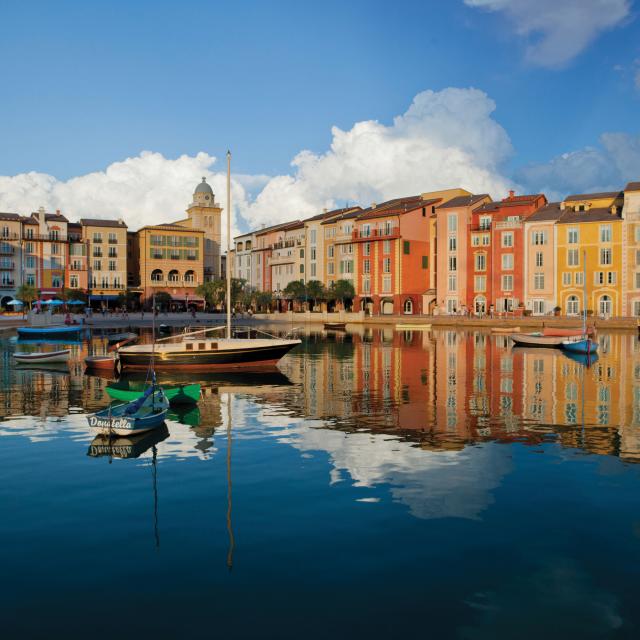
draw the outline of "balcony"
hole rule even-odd
[[[64,235],[53,236],[49,234],[26,233],[22,236],[24,240],[30,241],[63,242],[65,243],[69,241],[68,237]]]
[[[5,279],[0,281],[0,289],[5,289],[14,288],[15,284],[15,280],[9,280]]]
[[[0,236],[0,241],[19,240],[20,238],[20,234],[18,233],[12,233],[8,232],[10,233],[5,233],[1,235]]]
[[[497,229],[512,229],[521,228],[523,221],[521,217],[517,220],[511,220],[496,222],[495,227]]]
[[[199,284],[197,280],[187,280],[183,279],[173,280],[163,279],[161,280],[151,280],[150,286],[155,287],[165,287],[169,288],[184,287],[197,287]]]
[[[361,242],[372,241],[383,239],[393,239],[399,237],[399,227],[395,226],[388,229],[372,229],[367,233],[361,228],[352,231],[351,238],[352,241],[357,241]]]
[[[15,253],[15,249],[13,246],[7,245],[4,246],[0,245],[0,255],[12,255]]]
[[[92,241],[95,244],[101,244],[103,242],[102,238],[98,238],[94,237]]]
[[[4,261],[0,262],[0,269],[3,270],[11,270],[15,269],[15,262],[11,261]]]
[[[109,238],[108,243],[111,244],[117,244],[118,242],[117,238]]]
[[[470,227],[470,231],[473,232],[489,232],[491,229],[491,225],[483,224],[479,225],[471,225]]]

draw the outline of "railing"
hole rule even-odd
[[[479,225],[471,225],[470,227],[470,231],[473,232],[487,232],[491,230],[491,225],[483,224]]]
[[[13,255],[15,252],[15,248],[12,246],[0,246],[0,254],[3,255]]]
[[[20,238],[20,234],[18,233],[14,233],[11,232],[0,235],[0,241],[17,240],[21,239]]]
[[[372,229],[366,234],[363,229],[357,229],[352,231],[351,238],[354,239],[364,239],[362,240],[381,238],[388,238],[397,237],[399,234],[399,227],[395,226],[388,229]]]
[[[1,281],[0,282],[0,288],[12,288],[16,285],[14,280],[3,280]]]
[[[8,262],[0,262],[0,269],[5,270],[12,270],[15,268],[15,264],[12,260]]]
[[[109,238],[108,243],[111,244],[117,244],[118,242],[117,238]]]
[[[513,220],[496,222],[495,225],[495,229],[509,229],[520,228],[522,225],[522,218],[517,220]]]
[[[185,286],[192,287],[197,287],[199,283],[195,280],[187,280],[183,279],[175,280],[170,280],[166,279],[160,280],[156,280],[152,279],[150,285],[154,287],[164,286],[169,287]]]
[[[101,244],[103,242],[102,238],[98,238],[94,237],[92,240],[93,243],[96,244]]]
[[[122,284],[105,284],[101,285],[97,283],[92,283],[90,287],[91,291],[100,290],[122,290],[126,289],[126,286]]]
[[[49,234],[39,234],[35,233],[31,234],[25,233],[23,236],[23,240],[30,241],[36,241],[59,242],[68,242],[69,240],[68,236],[63,235],[53,236]]]

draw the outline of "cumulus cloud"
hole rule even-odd
[[[526,57],[531,63],[546,67],[560,67],[566,65],[586,48],[604,31],[611,29],[622,24],[630,14],[630,0],[463,0],[467,6],[502,13],[514,27],[517,34],[527,40]]]
[[[291,174],[272,177],[261,175],[234,175],[232,191],[238,229],[252,228],[315,214],[324,208],[348,202],[365,204],[429,190],[459,186],[475,191],[502,194],[511,186],[499,169],[513,151],[507,133],[492,117],[496,104],[484,93],[475,89],[450,88],[439,92],[427,91],[418,94],[406,112],[387,125],[374,121],[357,122],[348,132],[334,127],[330,149],[321,155],[304,150],[293,159]],[[205,153],[170,160],[158,153],[144,152],[139,156],[114,163],[104,170],[61,182],[48,174],[32,173],[0,178],[0,210],[26,212],[42,205],[49,209],[61,209],[73,219],[83,216],[104,217],[123,217],[132,228],[182,217],[199,176],[206,176],[223,205],[226,192],[224,166],[215,172],[215,158]]]
[[[516,177],[527,189],[545,192],[550,199],[562,199],[567,194],[621,189],[627,181],[640,179],[640,137],[624,133],[605,133],[600,137],[598,146],[586,147],[580,150],[565,153],[545,163],[527,165],[518,171]]]
[[[293,159],[293,175],[283,175],[272,178],[243,214],[250,224],[311,215],[322,209],[346,202],[368,204],[372,202],[434,189],[462,186],[472,191],[502,194],[509,188],[509,181],[501,174],[501,166],[513,151],[507,132],[491,117],[496,105],[484,92],[474,89],[449,88],[439,92],[425,91],[416,96],[406,113],[395,118],[390,126],[371,120],[357,123],[348,131],[333,127],[330,149],[321,155],[304,150]]]
[[[37,210],[40,205],[51,211],[59,208],[71,221],[84,217],[109,218],[123,218],[133,230],[145,225],[172,221],[184,218],[194,190],[202,175],[206,177],[222,205],[226,200],[226,173],[211,171],[217,159],[203,152],[193,156],[183,155],[176,159],[167,159],[162,154],[145,151],[138,156],[113,163],[104,171],[93,172],[63,182],[45,173],[31,172],[14,176],[0,176],[0,210],[25,214]],[[232,182],[232,200],[237,211],[246,207],[246,191],[253,183],[242,176]]]

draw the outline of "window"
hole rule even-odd
[[[151,276],[151,281],[154,282],[162,282],[163,278],[163,274],[162,270],[158,269],[152,271]]]
[[[102,243],[102,236],[100,232],[94,232],[93,235],[93,242],[96,243]]]
[[[385,293],[390,293],[391,291],[391,277],[389,276],[384,276],[382,280],[382,292]]]
[[[538,315],[543,315],[545,312],[545,301],[543,300],[534,300],[533,303],[533,314]]]
[[[27,274],[26,277],[26,284],[30,285],[31,286],[35,286],[35,274]]]
[[[327,254],[329,258],[333,258],[334,256],[334,245],[328,245],[327,250]]]
[[[610,285],[616,285],[617,277],[617,275],[615,271],[611,271],[607,272],[607,283]]]
[[[363,244],[363,255],[368,256],[371,254],[371,243],[367,242]]]
[[[483,234],[482,239],[482,245],[485,246],[489,246],[490,244],[490,235],[488,234]]]
[[[32,253],[34,253],[34,244],[31,242],[27,242],[25,245],[25,252],[29,254]]]
[[[311,229],[313,230],[310,230],[310,244],[316,244],[317,237],[317,233],[315,229]]]
[[[369,259],[365,259],[363,262],[363,273],[368,274],[370,273],[370,261]]]
[[[566,313],[569,315],[577,315],[580,313],[580,309],[579,300],[577,296],[573,295],[567,298],[566,309]]]
[[[536,252],[535,261],[535,266],[538,267],[543,267],[544,261],[544,256],[543,252]]]
[[[428,256],[422,256],[422,268],[424,269],[428,269]]]
[[[567,252],[567,266],[579,266],[579,253],[578,249],[569,249]]]
[[[100,271],[102,270],[101,265],[101,261],[99,260],[94,260],[93,266],[93,270],[96,271]]]
[[[327,264],[327,273],[330,275],[334,275],[335,271],[335,266],[333,262],[331,262]]]
[[[70,288],[78,288],[78,276],[76,275],[70,275],[69,282]]]
[[[51,250],[52,254],[57,255],[61,254],[60,253],[60,245],[56,244],[54,244],[51,246]]]
[[[371,292],[371,288],[370,279],[369,277],[363,277],[363,292],[367,294]]]
[[[544,273],[535,273],[534,276],[534,289],[537,290],[543,290],[544,288]]]
[[[410,253],[410,241],[403,241],[403,252],[405,255],[409,255]]]
[[[572,276],[571,272],[563,272],[562,277],[562,282],[563,286],[571,286],[572,282]]]
[[[108,256],[112,258],[116,258],[117,256],[117,248],[115,247],[109,247]]]
[[[117,242],[117,237],[115,232],[109,232],[108,237],[108,242],[111,244],[116,244]]]
[[[636,300],[633,304],[633,313],[635,317],[640,316],[640,301]],[[640,228],[640,227],[637,227],[637,229]]]
[[[391,259],[389,258],[384,258],[383,263],[383,273],[390,273],[391,271]]]
[[[109,260],[109,262],[108,267],[110,271],[115,271],[116,269],[116,261],[114,260]]]
[[[594,284],[596,285],[600,285],[604,284],[604,272],[602,271],[595,271],[594,274]]]
[[[503,232],[501,235],[501,246],[504,247],[513,247],[513,232]]]
[[[472,246],[479,246],[480,244],[480,236],[476,234],[475,234],[473,235],[472,236]]]
[[[640,225],[635,225],[635,240],[636,242],[640,242]]]
[[[317,276],[316,267],[316,263],[311,263],[310,268],[310,275],[313,279],[314,278]]]
[[[532,245],[547,245],[547,231],[535,231],[532,235]]]
[[[190,270],[185,272],[184,277],[184,282],[187,283],[194,283],[195,281],[195,275],[194,271]]]
[[[168,274],[168,281],[174,283],[179,281],[179,274],[177,270],[171,270]]]
[[[61,288],[62,286],[62,280],[60,276],[56,275],[52,277],[52,287],[55,288]]]
[[[449,266],[449,271],[456,271],[457,269],[457,257],[455,256],[449,256],[448,262]]]
[[[571,227],[567,229],[567,243],[570,244],[578,244],[579,242],[579,232],[578,228]]]
[[[600,248],[600,265],[612,265],[612,250],[609,248]]]
[[[413,303],[411,299],[406,299],[408,300],[405,300],[403,309],[405,314],[412,314],[413,312]]]
[[[582,286],[584,283],[584,276],[583,272],[575,272],[574,277],[575,275],[575,284],[578,286]]]
[[[457,238],[454,236],[450,236],[449,239],[449,251],[453,252],[457,250]]]
[[[482,275],[483,276],[474,276],[474,290],[477,292],[485,292],[486,290],[486,276]]]
[[[304,264],[300,264],[299,266],[299,270],[300,274],[303,274],[304,272]],[[350,262],[349,264],[351,264]]]
[[[502,269],[505,270],[512,270],[513,268],[514,261],[513,259],[514,255],[512,254],[503,254],[502,257]]]
[[[486,271],[486,253],[475,253],[475,271]]]
[[[371,234],[371,229],[369,224],[364,224],[361,229],[361,236],[364,237],[369,237]]]
[[[456,275],[449,275],[448,280],[448,290],[451,291],[456,291],[457,289],[457,280]]]
[[[102,257],[102,248],[100,247],[94,247],[93,252],[93,257]]]
[[[30,269],[34,269],[36,266],[36,260],[35,256],[26,256],[25,263],[25,267]]]
[[[635,287],[636,289],[640,289],[640,272],[636,272],[635,275]]]
[[[391,252],[391,241],[389,240],[384,240],[383,243],[383,253],[386,254],[390,254]]]
[[[503,275],[502,278],[502,290],[505,291],[509,291],[513,290],[513,276],[511,275]]]
[[[300,249],[299,251],[299,255],[300,259],[304,259],[305,255],[304,257],[304,249]]]
[[[447,218],[448,224],[448,231],[451,232],[457,232],[458,226],[458,219],[456,214],[449,214]]]
[[[317,255],[316,251],[317,251],[315,247],[311,247],[310,252],[310,257],[311,261],[315,261],[317,259]]]
[[[481,216],[480,219],[479,226],[481,230],[486,230],[490,229],[491,225],[491,217],[489,216]]]
[[[606,224],[604,225],[600,225],[599,230],[600,238],[600,242],[606,243],[610,243],[612,240],[612,228],[610,224]]]

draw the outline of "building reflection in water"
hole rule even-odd
[[[600,357],[589,369],[555,349],[513,348],[508,337],[477,331],[433,330],[396,331],[391,327],[357,327],[349,334],[308,331],[303,345],[281,361],[280,372],[266,376],[201,376],[205,394],[199,406],[172,412],[171,420],[184,426],[189,435],[188,442],[174,447],[177,456],[187,455],[188,448],[205,457],[214,451],[214,432],[223,423],[220,396],[228,393],[262,408],[256,419],[276,426],[279,419],[265,420],[265,416],[288,416],[287,425],[293,419],[314,419],[313,424],[336,432],[390,434],[420,451],[463,451],[468,444],[490,440],[536,444],[549,440],[598,454],[615,455],[629,461],[640,460],[640,343],[634,334],[616,333],[600,335]],[[14,416],[33,416],[42,420],[98,410],[110,402],[106,389],[109,379],[83,374],[83,357],[102,348],[95,342],[72,345],[72,358],[68,370],[20,369],[11,359],[12,344],[3,350],[0,392],[0,410],[3,422]],[[173,434],[159,448],[169,448],[178,436]],[[235,402],[238,413],[247,405]]]

